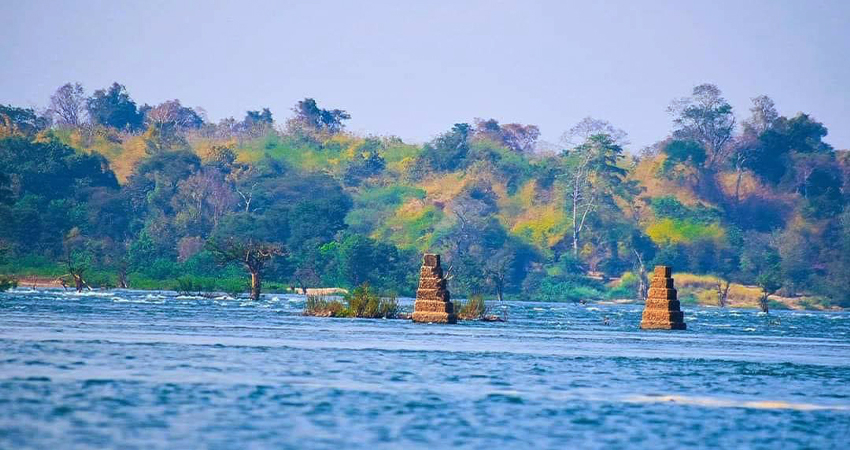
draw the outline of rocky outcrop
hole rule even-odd
[[[440,256],[435,254],[425,254],[423,258],[423,264],[420,271],[420,280],[412,317],[413,322],[438,323],[456,323],[457,320],[447,287],[447,281],[444,276],[440,263]]]
[[[674,280],[671,276],[671,268],[667,266],[656,266],[651,282],[640,325],[641,329],[654,329],[685,330],[686,326],[677,296],[677,291],[674,286]]]

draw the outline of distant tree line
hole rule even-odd
[[[262,281],[299,289],[322,286],[354,287],[366,283],[382,291],[411,294],[415,288],[418,255],[425,250],[442,252],[453,267],[452,289],[462,294],[486,293],[552,300],[573,300],[611,295],[642,297],[648,286],[647,273],[655,263],[673,265],[676,270],[715,276],[718,304],[725,305],[733,282],[760,286],[764,310],[771,294],[820,296],[832,303],[850,307],[850,213],[847,209],[850,156],[824,142],[828,129],[809,115],[781,116],[769,96],[754,97],[751,111],[740,121],[718,87],[704,83],[669,106],[673,126],[669,135],[637,154],[626,153],[627,134],[604,120],[586,118],[566,132],[556,151],[541,149],[537,126],[483,119],[458,124],[421,146],[408,144],[395,137],[359,136],[346,132],[347,110],[321,108],[313,98],[300,100],[280,127],[268,108],[246,111],[245,117],[211,123],[202,108],[186,107],[177,99],[155,105],[137,104],[118,82],[87,95],[80,83],[59,86],[45,111],[0,105],[0,267],[61,272],[80,290],[91,284],[136,287],[154,286],[190,277],[212,289],[244,289],[259,297]]]

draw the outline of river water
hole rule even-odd
[[[641,305],[580,305],[527,302],[507,303],[508,322],[429,325],[397,320],[328,319],[301,316],[303,296],[267,295],[259,302],[227,298],[207,299],[162,292],[121,291],[77,293],[19,290],[0,294],[0,449],[127,448],[152,449],[355,448],[370,449],[631,448],[850,448],[850,313],[776,311],[767,316],[753,311],[685,307],[687,332],[639,332]]]

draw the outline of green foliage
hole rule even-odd
[[[94,91],[93,96],[87,100],[87,109],[93,123],[122,130],[136,131],[142,127],[144,115],[138,111],[136,104],[130,97],[124,86],[114,82],[109,88]]]
[[[350,293],[345,296],[345,300],[347,303],[347,309],[349,317],[372,318],[396,318],[399,306],[396,298],[383,298],[377,295],[370,287],[367,282],[357,287]]]
[[[330,110],[319,108],[315,100],[311,98],[307,98],[298,102],[293,110],[296,114],[294,118],[290,120],[290,126],[302,131],[317,133],[325,132],[332,134],[340,132],[344,127],[343,122],[351,118],[350,114],[343,110],[337,109]]]
[[[474,294],[465,302],[457,300],[454,303],[457,318],[463,320],[481,320],[486,314],[488,310],[483,296],[479,294]]]
[[[605,298],[605,294],[601,288],[582,284],[578,284],[568,281],[559,281],[551,279],[546,279],[540,284],[538,289],[534,293],[534,299],[537,300],[551,302],[575,302],[599,300]]]
[[[411,265],[416,265],[410,253],[400,252],[395,246],[379,242],[363,236],[354,234],[347,234],[342,239],[327,244],[321,247],[321,253],[326,263],[325,270],[325,279],[330,285],[349,287],[357,286],[365,283],[383,289],[394,289],[412,293],[413,287],[408,280]]]
[[[248,111],[244,118],[206,124],[199,113],[175,100],[139,108],[119,83],[85,98],[83,87],[69,84],[57,89],[55,103],[70,100],[68,109],[51,108],[57,127],[30,109],[0,106],[0,246],[6,250],[0,273],[64,275],[71,268],[83,270],[90,284],[109,286],[128,278],[132,287],[168,287],[185,291],[223,290],[235,293],[247,291],[246,254],[216,261],[216,245],[255,244],[284,253],[263,261],[257,280],[275,286],[352,288],[366,283],[383,292],[414,293],[420,252],[439,251],[452,267],[452,293],[573,301],[634,296],[638,283],[635,275],[624,275],[616,285],[605,282],[626,272],[641,273],[662,262],[686,271],[759,286],[764,292],[824,297],[837,304],[849,305],[850,227],[846,225],[850,158],[823,142],[827,129],[809,116],[780,117],[769,99],[760,96],[738,136],[731,108],[715,85],[701,85],[671,107],[675,126],[666,144],[635,157],[623,151],[624,135],[603,121],[582,120],[579,145],[559,153],[535,153],[539,131],[534,125],[502,124],[493,119],[457,124],[425,145],[408,144],[395,137],[362,137],[345,131],[346,111],[320,108],[312,98],[299,102],[282,132],[267,107]],[[87,105],[93,124],[85,124],[81,104]]]
[[[17,287],[17,280],[13,278],[4,275],[0,275],[0,292],[6,291],[6,290]]]
[[[340,300],[334,299],[330,299],[320,296],[311,296],[313,295],[307,297],[304,310],[304,315],[310,316],[327,317],[348,317],[348,312],[345,305]]]
[[[758,137],[758,141],[746,163],[746,167],[767,183],[778,184],[794,175],[793,155],[798,154],[808,155],[830,153],[833,149],[821,140],[827,135],[827,130],[824,125],[812,119],[806,114],[801,113],[790,119],[783,117],[778,118],[764,131]]]
[[[305,306],[304,314],[312,316],[329,317],[374,318],[398,318],[399,306],[395,298],[383,298],[376,294],[366,282],[356,288],[344,298],[345,304],[335,299],[329,299],[319,296],[308,296]]]
[[[25,135],[32,135],[46,128],[49,124],[49,119],[39,115],[32,109],[15,107],[10,105],[4,105],[0,104],[0,131],[5,130],[12,132],[21,133]]]
[[[638,276],[631,272],[624,272],[618,283],[606,292],[606,296],[613,299],[626,298],[630,299],[638,297],[638,288],[639,280]]]
[[[420,162],[422,166],[420,170],[425,171],[435,171],[440,172],[447,171],[451,171],[466,167],[468,163],[467,157],[470,150],[471,126],[466,123],[458,123],[453,126],[451,130],[443,134],[424,146],[423,150],[420,156]]]
[[[667,218],[682,221],[688,221],[703,224],[710,224],[718,222],[722,217],[722,212],[714,208],[706,207],[702,202],[691,208],[687,207],[677,200],[675,196],[669,195],[668,196],[656,197],[650,199],[650,204],[656,216],[661,219]]]

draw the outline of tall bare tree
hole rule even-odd
[[[627,133],[623,130],[616,127],[606,120],[598,119],[589,116],[584,118],[567,131],[562,134],[561,139],[561,145],[567,148],[571,148],[579,146],[585,143],[591,136],[605,134],[614,143],[621,146],[628,144]]]
[[[589,216],[596,212],[604,203],[612,203],[627,172],[624,168],[618,166],[618,162],[623,158],[623,150],[621,146],[615,143],[608,134],[597,134],[591,136],[581,145],[565,153],[568,166],[566,177],[568,186],[567,198],[572,217],[572,245],[574,257],[579,255],[580,237]]]
[[[84,123],[87,119],[86,106],[86,99],[83,86],[79,83],[66,83],[57,89],[50,99],[49,113],[53,116],[54,123],[60,126],[71,127],[78,127]]]

